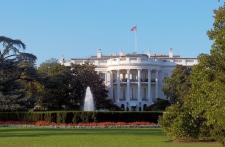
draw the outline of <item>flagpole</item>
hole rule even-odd
[[[139,53],[138,52],[138,48],[137,35],[137,28],[134,32],[134,46],[135,52]]]
[[[134,34],[134,51],[137,52],[138,52],[138,48],[137,35],[137,25],[136,25],[131,28],[131,32],[135,33]]]

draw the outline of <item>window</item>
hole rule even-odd
[[[194,59],[186,59],[186,62],[194,62]]]
[[[178,62],[182,62],[182,60],[180,59],[176,59],[173,61]]]

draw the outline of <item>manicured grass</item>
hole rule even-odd
[[[205,147],[220,147],[220,145],[216,143],[176,143],[169,141],[167,137],[163,133],[161,129],[157,128],[134,128],[120,129],[122,128],[114,129],[77,129],[41,128],[0,128],[0,147],[200,147],[204,146]]]

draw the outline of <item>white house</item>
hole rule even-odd
[[[168,55],[161,55],[153,54],[155,55],[145,54],[135,54],[137,53],[127,54],[121,53],[117,55],[103,55],[100,49],[99,49],[96,56],[92,56],[88,58],[73,58],[67,61],[63,60],[60,63],[69,66],[72,64],[83,64],[86,62],[96,65],[96,71],[104,81],[109,91],[108,96],[117,105],[125,110],[140,111],[146,107],[154,103],[158,97],[159,98],[166,99],[162,91],[163,83],[164,78],[170,76],[173,70],[177,64],[185,66],[192,66],[198,63],[197,58],[183,58],[179,56],[173,54],[172,50],[171,48]]]

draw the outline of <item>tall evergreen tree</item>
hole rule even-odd
[[[21,84],[22,81],[30,81],[33,74],[34,69],[34,65],[36,58],[34,55],[20,51],[22,50],[20,49],[24,50],[26,46],[25,45],[22,41],[18,40],[14,40],[10,38],[4,36],[0,36],[0,42],[1,46],[0,53],[0,109],[1,111],[16,110],[20,110],[25,108],[23,105],[24,103],[27,104],[27,99],[24,99],[26,94],[25,85]]]

